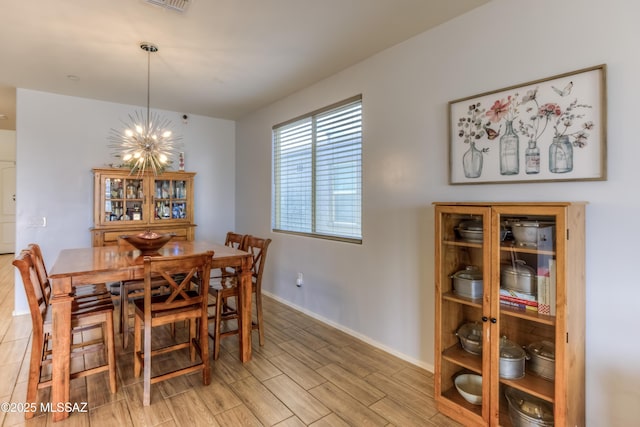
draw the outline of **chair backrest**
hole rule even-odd
[[[194,283],[198,283],[202,277],[209,277],[214,251],[209,251],[200,254],[159,257],[144,256],[143,260],[144,264],[144,281],[145,315],[155,311],[178,309],[202,304],[204,299],[206,305],[207,292],[188,292]],[[154,281],[157,281],[158,277],[162,277],[167,283],[169,291],[161,296],[154,297],[153,305],[151,301],[151,293]]]
[[[252,274],[252,278],[257,292],[261,292],[261,284],[268,248],[271,242],[271,239],[264,239],[250,235],[246,235],[245,244],[243,250],[251,253],[253,257]]]
[[[41,249],[39,245],[35,243],[31,243],[27,246],[27,250],[31,253],[32,257],[32,261],[36,269],[38,275],[39,281],[43,295],[47,304],[51,303],[50,302],[51,294],[52,293],[51,286],[48,276]]]
[[[237,249],[244,249],[246,238],[249,236],[229,231],[226,236],[225,245]]]
[[[248,236],[230,231],[226,233],[225,246],[231,247],[235,249],[245,250],[246,240]],[[224,267],[220,269],[220,276],[213,276],[212,279],[217,279],[234,276],[236,273],[235,267]]]
[[[44,319],[48,307],[48,303],[43,295],[38,273],[36,266],[33,261],[33,254],[28,250],[23,250],[16,258],[12,264],[19,270],[23,283],[28,302],[33,324],[33,335],[41,335],[43,331]]]

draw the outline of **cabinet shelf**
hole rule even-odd
[[[556,255],[555,251],[537,249],[533,248],[519,247],[514,245],[513,242],[501,242],[500,250],[504,252],[540,255],[547,255],[552,256]]]
[[[445,350],[442,355],[443,359],[451,362],[463,368],[465,368],[478,374],[482,374],[482,356],[473,354],[466,351],[458,344]]]
[[[455,405],[459,407],[463,408],[479,417],[482,415],[482,405],[475,405],[468,402],[463,398],[454,386],[447,389],[442,395],[442,396],[450,401]]]
[[[482,243],[480,242],[473,242],[461,240],[444,240],[443,244],[452,246],[456,246],[474,248],[482,248]]]
[[[547,325],[554,326],[556,322],[556,316],[545,315],[528,310],[523,310],[502,305],[500,307],[500,314],[506,316],[528,320],[534,322],[541,323]]]
[[[554,402],[554,383],[536,375],[525,369],[525,376],[519,380],[500,379],[500,383],[517,389],[534,396],[552,403]]]
[[[584,203],[506,203],[455,202],[451,203],[435,203],[435,349],[434,397],[438,410],[466,426],[511,425],[508,403],[504,396],[505,389],[512,388],[526,394],[532,399],[542,399],[553,406],[555,425],[585,425],[584,358],[585,292]],[[533,373],[532,361],[525,361],[524,377],[519,379],[500,379],[500,338],[504,336],[520,347],[543,342],[553,342],[556,360],[553,380],[543,378]],[[461,397],[454,385],[454,377],[465,371],[483,376],[483,405],[471,405]],[[455,333],[462,324],[475,321],[481,326],[483,355],[476,355],[465,351]],[[538,247],[519,245],[513,232],[516,217],[545,225],[526,230],[526,242]],[[482,228],[481,241],[460,240],[458,232],[471,224]],[[515,287],[532,293],[501,294],[501,284],[508,287],[513,282]],[[479,274],[458,275],[453,279],[453,274],[465,270],[471,265]],[[474,299],[464,297],[454,292],[454,285],[463,294],[482,295]],[[502,303],[507,298],[514,306]],[[508,237],[503,242],[505,227]],[[531,311],[523,307],[537,307]]]
[[[452,292],[447,293],[442,296],[444,300],[455,302],[462,304],[467,305],[474,307],[481,308],[482,306],[482,298],[478,298],[474,299],[469,298],[458,295]]]

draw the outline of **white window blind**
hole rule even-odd
[[[336,239],[361,242],[362,150],[362,97],[358,96],[273,128],[274,171],[272,224],[274,231],[283,231]]]

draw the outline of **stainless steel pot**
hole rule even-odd
[[[456,333],[460,340],[462,346],[465,351],[477,355],[482,354],[482,325],[477,322],[469,322],[460,326]]]
[[[455,293],[461,296],[474,299],[482,297],[483,291],[483,279],[482,272],[475,266],[468,266],[463,270],[458,271],[451,276],[453,283],[453,288]]]
[[[509,417],[512,423],[513,427],[550,427],[554,426],[553,406],[547,402],[529,395],[521,391],[508,387],[504,393],[507,399],[509,408]]]
[[[537,284],[534,269],[526,264],[524,260],[514,260],[513,264],[502,264],[500,272],[501,282],[501,287],[507,289],[531,295],[537,295]]]
[[[546,379],[554,380],[555,376],[555,345],[548,341],[542,341],[532,342],[530,345],[525,348],[530,358],[529,369],[534,373]]]
[[[525,373],[525,361],[528,357],[524,349],[520,347],[505,337],[502,337],[500,343],[499,377],[507,379],[519,379],[524,377]]]
[[[473,242],[483,242],[483,226],[481,221],[477,220],[464,220],[458,225],[457,230],[461,238],[466,241]]]
[[[553,247],[553,224],[548,222],[530,221],[516,221],[511,224],[512,233],[514,237],[517,246],[535,248],[546,250],[551,250]]]

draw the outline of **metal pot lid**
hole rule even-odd
[[[500,359],[523,359],[526,357],[526,353],[523,348],[519,346],[505,337],[502,337],[500,343]]]
[[[476,280],[482,280],[483,276],[482,272],[475,266],[467,266],[464,270],[460,270],[453,274],[453,278],[461,279]]]
[[[540,222],[536,221],[518,221],[511,223],[512,226],[521,227],[538,227],[542,224]]]
[[[550,361],[555,361],[555,345],[548,341],[542,341],[534,342],[530,344],[527,348],[530,353],[542,359]]]
[[[482,325],[477,322],[470,322],[464,324],[460,326],[456,333],[456,335],[467,340],[480,343],[482,340]]]
[[[552,423],[554,419],[553,408],[546,402],[510,388],[505,393],[505,394],[509,403],[515,410],[529,419],[538,420],[547,423]]]
[[[519,220],[510,223],[511,226],[520,227],[543,227],[551,225],[553,225],[553,222],[545,221],[523,220]]]
[[[534,269],[526,264],[524,260],[515,260],[513,264],[502,264],[501,272],[514,275],[529,277],[533,277],[535,274]]]
[[[481,221],[477,220],[467,220],[460,222],[459,227],[460,229],[472,231],[481,231],[483,230],[483,226]]]

